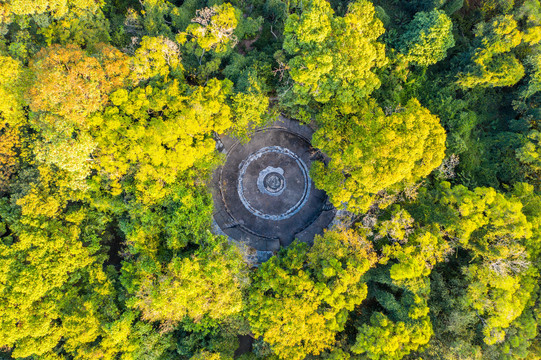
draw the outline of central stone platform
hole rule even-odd
[[[310,190],[310,182],[309,171],[304,161],[289,149],[279,146],[272,146],[263,148],[248,156],[239,166],[241,166],[237,179],[237,192],[240,199],[246,209],[255,216],[268,220],[282,220],[292,217],[302,208],[309,198]],[[235,175],[230,173],[231,165],[222,170],[222,176]],[[227,193],[228,187],[222,187],[224,193]],[[286,132],[283,136],[293,136]]]
[[[323,160],[322,155],[310,145],[308,138],[312,130],[285,119],[287,127],[272,127],[255,132],[248,143],[235,142],[230,138],[222,138],[227,157],[223,166],[216,171],[214,178],[215,221],[224,233],[234,239],[243,242],[259,251],[276,251],[282,246],[288,246],[296,237],[301,241],[311,242],[315,234],[323,232],[334,216],[334,211],[327,203],[327,197],[324,191],[316,189],[308,173],[313,160]]]

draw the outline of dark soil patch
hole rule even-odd
[[[234,358],[237,358],[246,353],[248,353],[252,351],[252,347],[253,343],[254,340],[252,336],[248,335],[238,335],[239,345],[237,349],[234,354]]]

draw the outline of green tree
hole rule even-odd
[[[209,175],[209,170],[201,167],[183,172],[177,181],[169,186],[168,195],[159,202],[151,206],[144,206],[140,204],[132,204],[129,209],[130,217],[121,223],[122,230],[130,246],[130,252],[135,255],[140,253],[156,259],[161,247],[165,246],[170,251],[180,251],[190,244],[202,245],[209,238],[208,231],[211,227],[213,207],[212,197],[208,191],[202,184]]]
[[[101,43],[106,43],[110,41],[109,28],[109,22],[104,13],[100,10],[89,9],[79,12],[70,11],[64,16],[58,19],[51,19],[50,23],[46,26],[38,28],[37,33],[45,38],[46,46],[50,46],[54,43],[64,45],[71,44],[80,46],[84,48],[92,48]]]
[[[463,288],[459,291],[455,300],[455,307],[449,316],[448,324],[453,324],[452,318],[462,318],[463,326],[472,329],[480,329],[479,335],[487,345],[505,344],[516,331],[517,322],[525,321],[521,314],[527,315],[529,307],[533,305],[537,290],[538,271],[532,263],[538,253],[531,246],[539,235],[531,230],[537,230],[538,215],[536,211],[528,217],[523,212],[523,203],[513,195],[504,196],[491,188],[477,188],[472,191],[462,186],[451,187],[449,183],[443,183],[434,193],[435,197],[422,197],[423,206],[416,210],[430,221],[434,221],[454,244],[468,253],[462,255],[464,263],[460,271],[455,271],[460,279],[449,279],[449,281],[460,283]],[[532,193],[530,189],[519,186],[517,193]],[[517,341],[512,341],[504,345],[509,347]],[[531,214],[532,209],[530,204],[527,212]],[[446,331],[439,328],[439,332]]]
[[[156,37],[162,36],[166,38],[171,38],[174,36],[170,26],[171,22],[167,20],[177,8],[169,1],[165,0],[141,0],[143,18],[142,25],[145,34],[149,36]]]
[[[534,95],[541,91],[541,49],[537,49],[533,54],[528,56],[525,61],[528,69],[528,83],[520,93],[521,98],[529,98]]]
[[[535,130],[531,130],[528,134],[524,145],[516,150],[516,157],[522,162],[528,165],[533,170],[538,172],[541,171],[541,132]]]
[[[357,354],[362,354],[371,359],[400,359],[415,351],[419,352],[425,348],[433,334],[432,321],[429,315],[428,300],[431,292],[429,277],[434,267],[445,260],[450,252],[449,244],[441,235],[437,227],[417,222],[405,209],[397,205],[390,208],[366,215],[363,224],[358,230],[365,233],[374,243],[379,256],[378,267],[369,271],[366,277],[369,291],[368,298],[379,305],[365,308],[356,326],[358,331],[355,343],[351,347],[351,351]]]
[[[455,45],[455,41],[452,32],[453,25],[451,19],[442,11],[438,10],[434,10],[430,12],[418,12],[415,16],[413,20],[409,23],[405,32],[401,37],[400,42],[400,51],[405,55],[408,60],[413,62],[422,66],[432,65],[445,58],[447,50]]]
[[[370,320],[370,325],[363,325],[359,330],[355,344],[351,348],[352,352],[360,354],[365,354],[370,359],[376,360],[383,359],[394,359],[399,360],[409,353],[418,349],[420,345],[426,345],[432,334],[433,333],[429,318],[425,317],[420,322],[409,323],[401,321],[397,322],[392,321],[382,313],[377,312],[373,314]]]

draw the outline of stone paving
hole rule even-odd
[[[324,160],[322,155],[315,149],[311,147],[309,140],[313,132],[311,128],[281,117],[273,126],[252,133],[249,143],[242,143],[225,136],[220,138],[221,150],[227,154],[226,162],[214,174],[213,196],[215,204],[214,218],[221,231],[230,237],[262,252],[276,251],[282,246],[287,246],[295,239],[311,243],[315,234],[321,234],[333,219],[335,211],[327,201],[327,197],[324,191],[316,189],[308,173],[312,160]]]

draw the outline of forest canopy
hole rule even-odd
[[[172,360],[431,359],[541,359],[541,286],[541,4],[539,0],[253,0],[8,0],[0,2],[0,358],[61,360]],[[216,232],[213,222],[212,174],[225,160],[216,140],[225,135],[247,144],[253,132],[272,123],[281,115],[313,130],[314,161],[309,171],[316,188],[324,190],[337,213],[331,227],[308,242],[295,241],[261,264],[251,262],[246,247]]]

